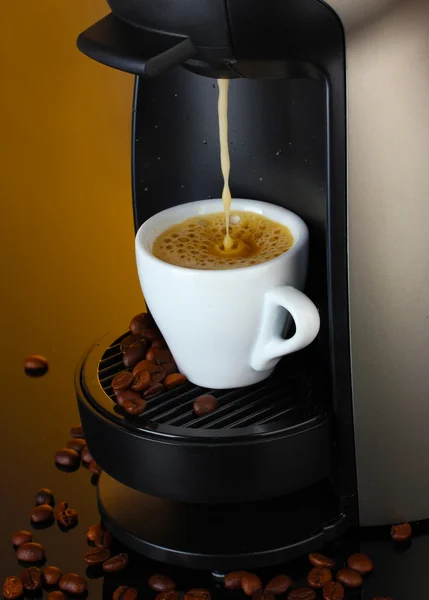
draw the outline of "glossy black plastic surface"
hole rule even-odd
[[[124,369],[117,340],[110,338],[108,342],[103,341],[89,353],[76,377],[80,413],[92,455],[107,473],[127,486],[152,495],[186,502],[218,504],[256,501],[292,493],[329,477],[331,470],[331,423],[327,406],[326,381],[312,352],[292,355],[273,376],[264,382],[247,388],[214,392],[188,384],[149,400],[145,412],[139,417],[131,417],[116,405],[110,383],[115,374]],[[206,392],[216,394],[220,406],[212,415],[196,418],[192,409],[193,399]]]

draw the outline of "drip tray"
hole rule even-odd
[[[331,469],[331,437],[327,382],[315,351],[311,348],[283,359],[270,378],[253,386],[230,390],[209,390],[188,384],[149,400],[145,412],[139,417],[130,416],[115,404],[111,382],[114,376],[124,369],[119,344],[126,334],[103,338],[89,353],[77,370],[76,385],[82,421],[91,453],[104,470],[118,481],[140,492],[179,501],[211,504],[265,500],[300,490],[328,477]],[[197,417],[192,409],[195,398],[204,393],[213,393],[219,401],[219,409],[208,415]]]

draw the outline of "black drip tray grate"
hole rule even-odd
[[[315,352],[307,350],[287,357],[279,364],[274,374],[266,380],[250,387],[227,390],[210,390],[193,385],[189,383],[148,400],[146,411],[139,417],[133,417],[124,412],[114,401],[115,396],[111,386],[114,376],[125,369],[122,362],[122,354],[119,346],[122,339],[129,334],[125,334],[112,343],[102,356],[98,366],[98,378],[102,388],[112,401],[111,408],[116,416],[142,429],[189,436],[219,437],[270,432],[284,428],[301,430],[315,425],[327,416],[325,397],[326,384],[320,370],[316,368]],[[196,397],[204,393],[211,393],[219,400],[219,407],[211,414],[197,417],[193,411],[193,403]]]

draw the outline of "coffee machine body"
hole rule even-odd
[[[294,493],[302,494],[299,503],[314,512],[304,488],[327,481],[335,499],[318,503],[325,525],[316,524],[318,541],[341,532],[346,525],[377,525],[428,517],[429,475],[419,465],[429,449],[426,431],[429,409],[425,401],[429,388],[424,361],[429,345],[429,288],[424,277],[428,272],[429,242],[424,230],[429,179],[425,158],[429,152],[429,88],[425,49],[429,41],[429,4],[424,0],[368,0],[364,2],[304,0],[249,2],[242,0],[146,0],[109,1],[113,13],[79,36],[79,49],[98,61],[136,74],[133,120],[133,187],[135,227],[163,208],[218,195],[221,187],[216,106],[217,100],[216,77],[230,77],[230,112],[231,187],[234,197],[255,198],[284,206],[302,216],[309,227],[311,243],[307,293],[319,308],[322,326],[318,340],[299,358],[312,373],[312,395],[317,398],[318,421],[296,433],[283,422],[276,431],[259,426],[267,443],[270,434],[290,445],[263,445],[258,437],[258,454],[252,452],[249,436],[258,432],[246,430],[246,444],[238,448],[238,437],[221,447],[210,437],[211,453],[203,446],[188,445],[188,433],[151,423],[148,432],[136,427],[132,443],[116,425],[109,430],[112,444],[131,452],[137,436],[167,435],[161,440],[150,439],[152,456],[158,440],[164,452],[174,433],[174,454],[163,454],[157,473],[142,461],[132,469],[119,462],[104,446],[106,420],[87,399],[89,387],[84,383],[88,364],[111,373],[113,349],[85,363],[77,378],[81,415],[92,453],[113,479],[144,493],[182,503],[222,505],[246,501],[271,501],[277,510],[292,510]],[[212,467],[212,479],[203,490],[198,484],[196,454]],[[252,459],[266,493],[252,497]],[[232,470],[215,466],[248,462],[236,487]],[[159,482],[159,473],[175,463],[171,485]],[[284,465],[284,483],[279,484],[277,462]],[[181,564],[168,553],[149,555]],[[289,374],[295,366],[286,361],[277,366]],[[230,562],[228,566],[250,566],[248,562]],[[291,548],[300,538],[295,530]]]

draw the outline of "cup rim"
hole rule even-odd
[[[214,199],[204,199],[176,205],[159,212],[148,219],[140,226],[135,236],[135,246],[136,254],[141,253],[153,264],[184,273],[203,275],[213,277],[237,275],[241,271],[246,273],[260,271],[267,268],[274,263],[291,259],[300,249],[308,239],[308,228],[304,220],[295,213],[281,206],[263,201],[251,199],[233,198],[231,204],[231,210],[249,210],[248,208],[240,208],[241,205],[250,203],[259,209],[259,213],[251,210],[249,211],[266,216],[263,211],[266,207],[277,210],[293,220],[293,227],[299,229],[297,237],[288,223],[281,223],[290,228],[294,239],[294,244],[290,249],[279,256],[259,264],[229,269],[198,269],[166,263],[153,255],[145,246],[145,242],[147,230],[154,226],[157,221],[168,213],[198,205],[203,208],[213,206],[213,211],[204,212],[200,214],[210,214],[223,210],[221,197]],[[184,217],[182,221],[199,213],[194,213]],[[161,229],[156,235],[160,235],[166,229]]]

